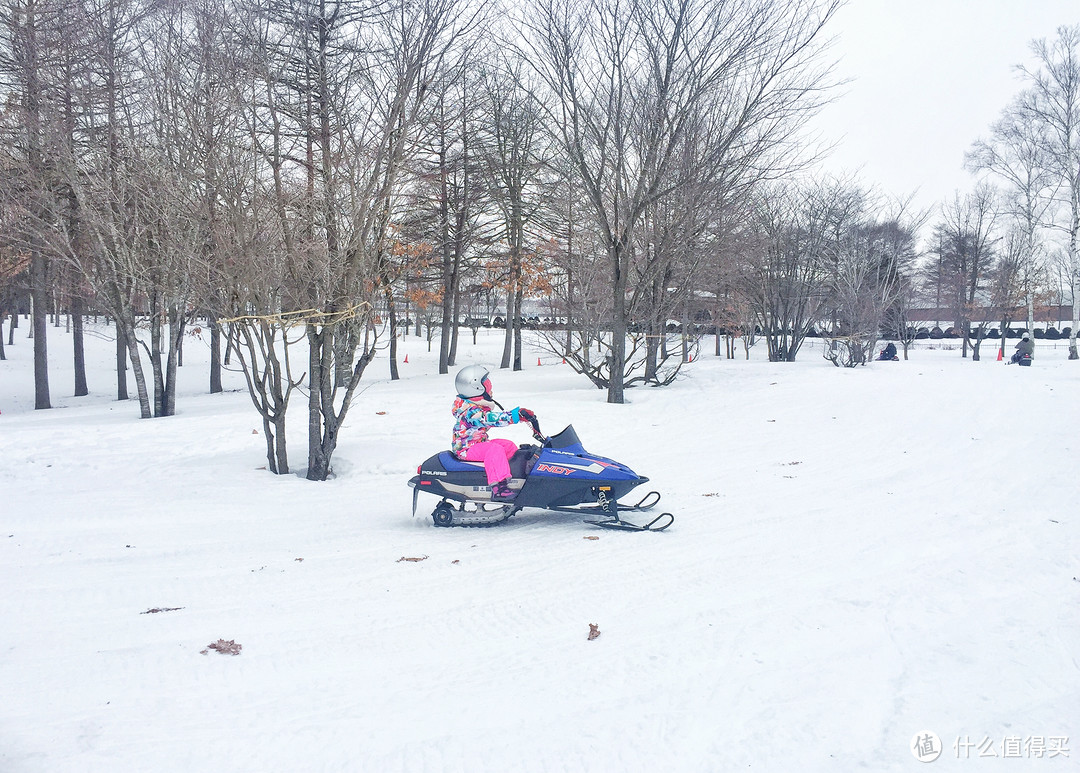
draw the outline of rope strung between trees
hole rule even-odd
[[[306,309],[262,315],[242,315],[230,318],[220,318],[217,322],[231,324],[237,323],[266,322],[278,324],[284,327],[291,327],[301,325],[317,325],[328,326],[335,325],[360,316],[362,312],[372,308],[370,303],[362,302],[343,310],[335,311],[325,311],[317,309]]]

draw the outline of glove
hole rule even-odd
[[[519,408],[518,411],[519,421],[522,421],[531,423],[535,418],[535,413],[528,409],[523,408]]]

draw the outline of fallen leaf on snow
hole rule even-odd
[[[600,636],[600,631],[597,624],[590,623],[589,626],[590,630],[587,638],[589,641],[594,640]]]
[[[429,556],[425,555],[421,557],[409,557],[403,556],[399,558],[397,562],[419,562],[427,559]]]
[[[592,535],[588,535],[584,537],[584,539],[589,540],[598,540],[599,538],[598,536]]]
[[[227,640],[220,639],[210,645],[199,654],[207,655],[209,650],[213,650],[223,654],[233,655],[234,656],[239,655],[242,648],[241,644],[237,643],[233,640]]]
[[[154,614],[166,612],[176,611],[184,609],[183,607],[178,607],[176,608],[152,608],[145,611],[139,614]]]

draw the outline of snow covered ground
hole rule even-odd
[[[448,445],[452,385],[418,338],[402,344],[403,379],[389,382],[385,360],[371,365],[335,455],[336,479],[323,483],[266,473],[261,423],[234,373],[224,394],[205,395],[207,347],[189,339],[175,417],[139,421],[136,402],[116,403],[110,339],[89,339],[91,397],[71,398],[70,336],[50,328],[52,411],[32,411],[31,347],[24,322],[0,367],[0,772],[9,773],[116,771],[855,771],[920,771],[935,733],[941,754],[931,770],[1068,772],[1080,768],[1080,524],[1077,519],[1080,364],[1067,362],[1065,345],[1041,347],[1031,369],[962,360],[958,351],[918,349],[910,360],[839,370],[808,348],[793,365],[702,356],[670,389],[631,391],[628,405],[616,406],[555,358],[531,352],[523,373],[495,372],[496,397],[535,410],[549,432],[572,422],[588,449],[618,459],[650,478],[676,523],[659,535],[598,531],[574,517],[528,510],[491,529],[436,529],[427,515],[437,500],[423,496],[415,519],[406,482],[422,459]],[[483,330],[476,346],[466,334],[458,363],[497,363],[498,333]],[[306,455],[304,397],[295,398],[289,461],[302,469]],[[236,657],[207,648],[220,639],[243,647]],[[528,433],[516,426],[501,434],[525,443]]]

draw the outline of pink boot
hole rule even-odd
[[[506,502],[513,501],[518,493],[509,486],[510,478],[507,478],[492,484],[492,501],[500,502]]]

